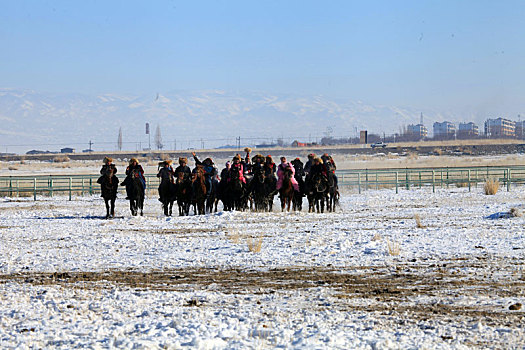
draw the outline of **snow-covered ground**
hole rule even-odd
[[[467,188],[404,190],[397,194],[392,190],[367,191],[361,194],[344,193],[336,213],[282,213],[222,212],[200,216],[164,218],[157,198],[147,198],[144,217],[131,217],[126,200],[117,200],[117,219],[104,220],[105,209],[101,197],[78,197],[71,201],[64,197],[42,198],[35,202],[29,199],[0,198],[0,348],[196,348],[200,349],[325,348],[402,349],[413,348],[521,348],[525,346],[525,309],[510,310],[509,306],[525,302],[525,217],[489,219],[490,214],[525,209],[525,187],[516,187],[510,192],[499,191],[495,196],[485,196],[479,188],[469,193]]]

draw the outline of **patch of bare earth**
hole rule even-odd
[[[301,290],[307,299],[309,289],[322,287],[328,289],[334,297],[330,305],[314,303],[311,307],[321,309],[334,308],[340,311],[358,310],[383,315],[391,320],[393,328],[398,324],[406,325],[429,321],[445,323],[483,320],[483,324],[495,327],[521,328],[525,317],[523,311],[509,311],[508,305],[495,302],[502,299],[520,301],[525,297],[525,279],[522,260],[480,256],[473,258],[430,263],[419,261],[391,266],[380,266],[341,268],[282,268],[267,270],[253,270],[201,268],[144,272],[132,271],[79,272],[29,273],[0,275],[0,284],[13,281],[35,285],[57,285],[70,288],[112,288],[116,285],[142,290],[187,291],[189,287],[195,290],[212,288],[225,294],[268,294],[289,290]],[[465,303],[464,300],[472,300],[480,302]],[[472,345],[483,345],[474,341]]]

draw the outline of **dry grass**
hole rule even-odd
[[[250,237],[247,240],[248,250],[254,253],[258,253],[261,251],[263,240],[263,236],[261,235],[257,236],[259,237],[254,238]]]
[[[375,233],[375,234],[372,239],[372,241],[378,241],[382,239],[382,237],[379,233]]]
[[[15,171],[19,169],[18,167],[11,165],[12,166],[8,166],[8,170]]]
[[[500,184],[497,178],[490,178],[488,179],[487,179],[484,185],[484,193],[487,195],[495,195],[498,191]]]
[[[415,213],[414,218],[416,222],[416,227],[419,228],[424,228],[427,226],[422,225],[420,217],[417,213],[416,215]]]
[[[64,155],[58,155],[54,157],[53,160],[54,163],[60,163],[69,162],[70,160],[70,158],[68,156]]]
[[[387,241],[387,250],[389,255],[392,256],[399,256],[401,251],[399,243],[395,242]]]
[[[455,185],[457,186],[455,187],[462,188],[468,187],[468,182],[458,182]]]

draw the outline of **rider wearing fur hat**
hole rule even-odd
[[[113,183],[118,183],[118,179],[116,175],[117,171],[115,164],[113,164],[113,159],[109,157],[105,157],[103,161],[104,164],[101,169],[100,172],[101,175],[97,181],[97,183],[102,184],[103,184],[105,180],[108,175],[112,174],[112,181],[116,181]]]
[[[131,183],[130,178],[133,172],[138,173],[138,177],[141,181],[143,189],[143,194],[145,193],[146,185],[146,181],[144,175],[144,171],[137,158],[131,158],[129,162],[129,166],[126,169],[126,177],[124,181],[123,181],[121,185],[125,185],[126,187],[126,191],[129,198],[130,196],[131,189],[130,187]]]
[[[175,169],[174,174],[175,178],[178,178],[179,173],[183,172],[181,173],[185,174],[183,176],[184,180],[185,180],[191,177],[191,170],[187,165],[188,160],[184,157],[180,157],[179,160],[179,166]]]
[[[241,156],[238,154],[233,157],[231,167],[230,169],[228,181],[230,181],[232,177],[237,177],[241,180],[240,181],[246,184],[246,180],[244,176],[244,168],[242,163],[241,162]],[[238,172],[238,176],[232,176],[233,174],[237,174]]]
[[[267,178],[271,177],[275,178],[276,168],[276,166],[273,160],[271,155],[267,155],[265,158],[265,161],[263,166],[265,174],[265,178],[266,176]]]
[[[212,182],[213,178],[217,177],[218,173],[218,171],[214,164],[213,160],[209,157],[205,159],[201,162],[197,157],[195,152],[192,152],[196,165],[200,165],[203,167],[204,171],[205,182],[207,193],[208,194],[210,194],[211,190]],[[195,173],[197,168],[193,169],[193,173]]]
[[[172,183],[174,182],[174,171],[172,165],[172,160],[166,160],[161,162],[160,162],[158,166],[159,170],[157,177],[161,178],[161,180],[167,180]]]

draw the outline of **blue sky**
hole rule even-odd
[[[0,87],[25,88],[51,92],[110,93],[152,93],[177,90],[221,89],[239,91],[263,91],[275,93],[319,94],[374,103],[479,113],[525,114],[525,3],[520,1],[270,1],[51,1],[0,0]]]

